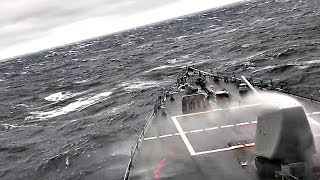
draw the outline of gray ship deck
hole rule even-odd
[[[155,114],[148,127],[139,149],[134,158],[133,165],[131,169],[129,179],[133,180],[140,179],[206,179],[229,180],[235,179],[239,180],[258,179],[262,179],[257,174],[254,162],[254,139],[258,114],[262,105],[256,102],[242,99],[239,94],[237,86],[231,83],[219,82],[219,84],[212,84],[215,91],[224,88],[228,90],[232,96],[232,102],[230,106],[226,107],[222,107],[214,106],[208,111],[187,114],[182,114],[181,109],[181,98],[185,92],[180,92],[174,95],[176,100],[175,101],[165,100],[165,106],[168,114],[164,116],[159,112]],[[303,105],[307,114],[311,126],[318,151],[320,147],[320,103],[299,97],[293,97]],[[240,164],[248,162],[246,166]]]

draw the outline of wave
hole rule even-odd
[[[6,123],[4,124],[0,124],[0,130],[9,130],[17,128],[21,128],[36,127],[41,127],[43,126],[33,125],[21,125],[13,124],[15,125],[11,124],[6,124]]]
[[[53,94],[52,94],[44,98],[45,100],[50,101],[56,102],[65,100],[82,94],[84,93],[79,93],[63,92],[58,92]]]
[[[160,83],[157,81],[150,81],[134,80],[130,80],[132,81],[128,81],[124,82],[118,86],[125,88],[123,89],[128,90],[133,90],[140,89],[138,90],[146,89],[154,87],[156,87],[160,86]]]
[[[44,120],[72,112],[76,111],[80,111],[90,106],[105,100],[112,94],[112,92],[106,91],[93,96],[92,97],[80,98],[75,102],[73,102],[64,107],[59,108],[49,111],[40,111],[30,112],[31,116],[26,117],[25,120],[29,120],[36,119]]]
[[[153,68],[149,70],[145,71],[145,73],[148,73],[154,71],[163,69],[172,68],[179,66],[182,66],[177,64],[175,65],[163,65]]]
[[[320,64],[320,60],[309,60],[311,61],[306,61],[302,63],[304,64]]]
[[[180,36],[173,38],[175,41],[178,41],[185,38],[190,37],[187,35],[184,35]]]
[[[253,71],[252,72],[252,73],[256,73],[262,71],[272,69],[276,67],[277,66],[272,65],[268,65],[270,66],[267,66],[257,69]]]
[[[84,79],[86,80],[81,80],[73,82],[76,84],[81,84],[86,83],[92,80],[90,79]]]

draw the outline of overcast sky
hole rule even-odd
[[[241,0],[1,0],[0,4],[0,59],[3,59],[14,56],[37,51],[94,37],[119,31],[171,18],[233,3]]]

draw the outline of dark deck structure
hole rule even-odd
[[[132,180],[163,179],[169,180],[204,179],[233,180],[264,179],[258,176],[254,161],[255,155],[254,150],[256,126],[258,114],[264,107],[263,103],[254,99],[246,98],[251,95],[240,96],[236,83],[212,80],[207,85],[213,92],[217,91],[226,90],[231,94],[231,99],[229,103],[220,105],[213,103],[207,109],[190,113],[182,113],[181,98],[185,95],[185,91],[176,91],[173,96],[176,99],[172,101],[168,97],[164,102],[165,110],[163,107],[154,114],[151,120],[148,124],[145,132],[140,141],[138,148],[132,158],[127,178]],[[289,95],[285,93],[286,96],[290,96],[296,100],[303,106],[308,117],[309,121],[314,137],[316,148],[320,153],[320,103],[297,96]],[[314,160],[315,164],[320,164],[320,154],[315,154]],[[259,90],[262,91],[270,91],[268,90]],[[285,94],[280,92],[276,93]]]

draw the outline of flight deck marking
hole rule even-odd
[[[185,134],[181,126],[176,118],[177,117],[172,117],[172,119],[177,129],[180,134],[180,136],[185,144],[188,150],[191,155],[191,156],[196,154],[195,153],[195,152],[191,144]]]
[[[165,135],[159,136],[159,138],[169,137],[173,135],[172,134],[169,134]]]
[[[212,127],[210,128],[203,129],[206,131],[218,129],[220,127]]]
[[[190,133],[194,133],[204,131],[203,129],[197,129],[199,130],[194,130],[190,131]]]
[[[147,137],[149,138],[144,138],[144,140],[150,140],[158,138],[156,137]]]
[[[156,137],[157,136],[152,137],[144,138],[144,140],[150,140],[171,137],[174,135],[176,136],[180,135],[186,146],[189,152],[192,156],[195,155],[199,155],[211,153],[233,150],[246,147],[251,147],[255,145],[255,143],[243,144],[229,147],[225,148],[211,150],[199,152],[195,152],[190,142],[186,136],[187,133],[193,133],[206,131],[215,130],[221,128],[226,128],[231,127],[248,125],[257,123],[257,121],[246,122],[235,124],[220,126],[213,127],[202,129],[193,130],[186,132],[183,131],[181,126],[177,119],[177,117],[184,117],[182,116],[173,116],[172,119],[177,128],[179,132],[170,134],[163,135]],[[315,125],[320,128],[320,122],[317,121],[309,117],[308,118],[309,122],[313,123]],[[320,114],[320,112],[309,112],[311,113],[306,113],[307,116],[311,115]],[[319,137],[320,135],[320,134],[318,134],[313,137]],[[187,114],[190,115],[194,115],[195,113],[193,114]],[[252,105],[246,105],[249,106],[254,106]],[[204,111],[200,114],[205,113]],[[208,111],[211,112],[213,111]]]
[[[245,123],[239,123],[235,125],[238,126],[249,125],[249,122],[243,122]]]
[[[226,125],[219,127],[221,128],[225,128],[234,127],[234,125],[232,124],[230,125]]]
[[[233,125],[218,126],[214,127],[207,128],[203,129],[191,130],[187,132],[183,132],[184,134],[200,132],[207,131],[215,130],[221,128],[233,127],[238,126],[242,126],[246,125],[255,124],[258,122],[256,121],[252,121],[250,122],[246,122],[240,123]],[[178,132],[179,133],[175,133],[163,135],[151,137],[144,138],[145,141],[150,140],[162,138],[168,137],[172,137],[173,135],[177,136],[181,134]],[[309,117],[308,116],[308,120],[315,125],[320,128],[320,122],[317,121]],[[320,114],[320,112],[314,112],[312,113],[307,113],[307,115]],[[316,137],[320,136],[320,135],[316,135],[315,137]]]
[[[203,129],[191,130],[187,132],[184,132],[184,134],[193,133],[201,132],[205,131],[209,131],[214,130],[221,128],[221,129],[224,128],[232,127],[237,126],[249,125],[249,122],[244,122],[246,123],[241,123],[234,125],[219,126],[208,128]],[[171,134],[161,135],[157,137],[152,137],[144,138],[144,140],[150,140],[159,138],[172,137],[173,135],[177,136],[181,134],[179,133],[173,133]]]

